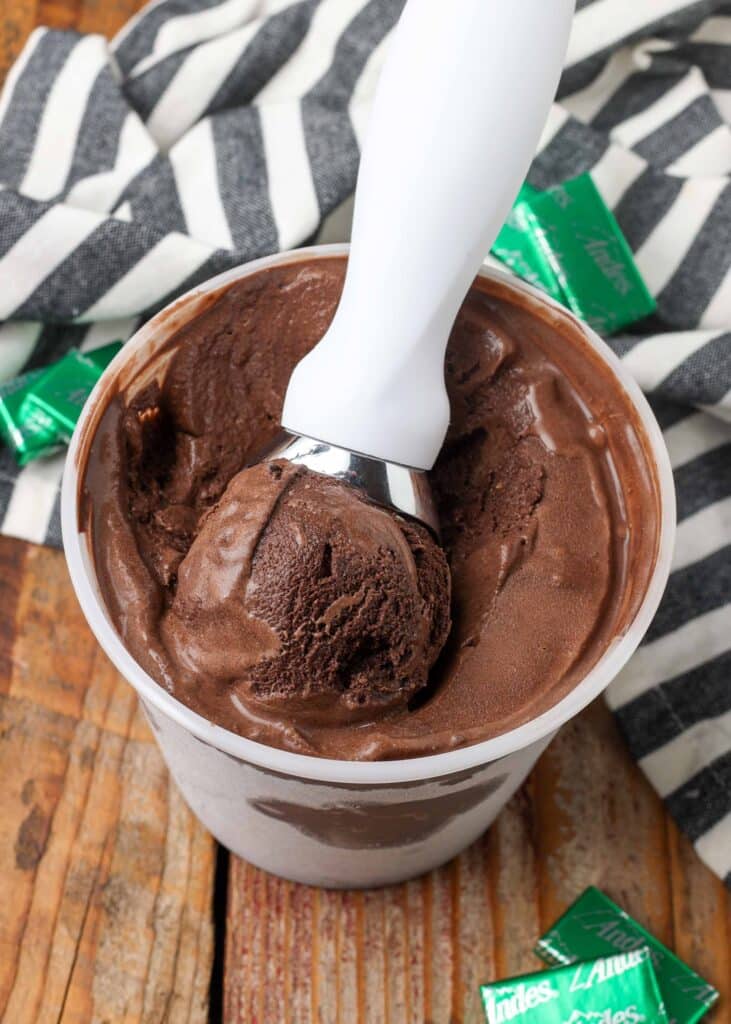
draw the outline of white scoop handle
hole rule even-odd
[[[449,424],[449,405],[444,382],[444,356],[449,333],[466,292],[505,220],[534,155],[557,86],[569,36],[574,0],[408,0],[393,37],[374,101],[358,177],[349,264],[343,294],[331,327],[318,345],[296,366],[286,396],[282,421],[287,430],[386,461],[422,469],[433,467]]]

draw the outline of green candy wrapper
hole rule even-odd
[[[644,948],[632,952],[558,968],[505,981],[481,986],[481,993],[488,1024],[608,1024],[667,1024],[668,1020],[652,966],[649,950]]]
[[[520,276],[541,288],[563,304],[600,333],[609,335],[653,312],[656,306],[636,266],[631,250],[613,215],[604,202],[589,174],[585,174],[542,193],[527,185],[523,187],[510,216],[493,247],[493,253]]]
[[[531,202],[539,196],[540,192],[529,185],[524,184],[509,216],[492,249],[492,253],[513,270],[516,274],[529,283],[544,290],[553,298],[560,302],[565,302],[564,293],[554,272],[543,256],[542,251],[538,249],[531,233],[532,228],[528,220]]]
[[[29,391],[22,404],[20,411],[21,417],[28,421],[34,418],[47,426],[48,430],[54,429],[63,442],[68,443],[85,402],[104,369],[121,348],[122,342],[114,342],[88,353],[73,350],[48,369]]]
[[[584,892],[549,931],[537,943],[535,951],[540,958],[550,964],[568,965],[595,957],[630,951],[642,947],[648,947],[671,1024],[691,1024],[700,1020],[718,999],[718,992],[663,945],[597,888],[591,887]]]
[[[26,397],[34,386],[45,374],[45,370],[41,369],[22,375],[0,384],[0,437],[11,449],[20,465],[24,465],[28,462],[43,455],[49,455],[61,449],[62,444],[54,425],[48,422],[45,416],[21,416],[21,409]]]
[[[49,368],[32,371],[0,384],[0,437],[13,452],[18,463],[24,465],[37,458],[48,456],[62,450],[70,438],[84,403],[105,368],[122,346],[122,342],[116,341],[86,354],[73,349]]]

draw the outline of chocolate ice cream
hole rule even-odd
[[[177,583],[159,627],[162,641],[174,667],[178,689],[195,705],[198,693],[213,686],[244,715],[273,712],[305,720],[353,721],[376,717],[388,710],[404,706],[424,685],[449,631],[450,576],[444,554],[424,527],[367,503],[352,487],[278,460],[241,471],[232,479],[217,505],[205,515],[193,543],[177,569]]]
[[[342,287],[343,261],[335,258],[298,259],[246,277],[214,295],[162,345],[165,365],[144,368],[108,401],[89,454],[82,514],[90,531],[99,580],[111,616],[133,656],[157,681],[201,714],[249,738],[301,752],[354,759],[390,758],[439,752],[496,735],[548,709],[576,684],[631,622],[644,596],[657,553],[659,510],[656,481],[642,426],[612,374],[569,321],[496,282],[478,279],[460,313],[448,348],[447,373],[453,424],[432,478],[452,580],[452,628],[441,656],[437,657],[448,628],[448,578],[438,550],[422,527],[372,507],[344,487],[287,466],[240,471],[276,433],[285,386],[295,362],[325,333]]]

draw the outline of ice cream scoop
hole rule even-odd
[[[236,475],[208,515],[178,569],[176,592],[160,626],[164,645],[176,661],[175,683],[194,695],[207,687],[217,692],[224,711],[248,718],[254,729],[259,719],[286,716],[314,727],[370,720],[404,707],[423,688],[450,629],[450,577],[445,554],[423,526],[376,506],[346,484],[282,460],[252,466]],[[298,739],[290,726],[290,740]]]
[[[375,97],[358,177],[349,263],[343,294],[331,326],[317,346],[294,369],[285,400],[281,424],[289,436],[267,458],[285,459],[347,482],[364,491],[371,500],[422,521],[436,531],[438,525],[425,474],[435,463],[449,424],[449,405],[444,382],[444,355],[451,328],[469,286],[505,220],[534,155],[556,89],[566,49],[575,0],[519,0],[460,0],[457,5],[438,0],[408,0],[396,29]]]

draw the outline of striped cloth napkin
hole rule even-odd
[[[73,344],[87,350],[131,333],[140,319],[198,281],[245,260],[316,239],[345,237],[365,119],[385,47],[404,0],[154,0],[114,40],[39,29],[32,35],[8,77],[0,102],[0,362],[0,380],[57,358]],[[731,3],[711,0],[579,0],[565,73],[529,179],[542,189],[588,170],[616,215],[658,304],[656,316],[610,342],[650,397],[666,436],[675,473],[681,522],[669,589],[643,646],[607,695],[632,752],[706,863],[731,886],[731,390]],[[7,449],[0,452],[0,531],[59,546],[58,485],[63,463],[57,457],[18,471]]]

